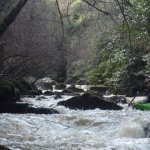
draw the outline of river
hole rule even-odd
[[[150,150],[150,142],[149,135],[145,135],[144,129],[150,122],[150,113],[136,110],[132,110],[132,108],[125,108],[120,111],[110,111],[97,109],[84,111],[78,110],[71,110],[66,108],[62,106],[56,106],[57,102],[69,98],[69,96],[64,96],[63,99],[54,100],[53,96],[46,96],[46,99],[39,100],[35,100],[35,98],[23,98],[23,101],[30,103],[38,107],[53,107],[61,113],[59,114],[48,115],[26,114],[0,114],[0,144],[8,147],[14,150]]]

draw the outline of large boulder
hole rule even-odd
[[[58,83],[50,78],[47,77],[43,78],[37,81],[35,84],[39,89],[44,90],[53,90],[53,85],[57,85],[55,84]]]
[[[80,96],[77,96],[69,99],[65,101],[61,101],[57,103],[59,104],[56,105],[61,105],[71,109],[78,109],[85,110],[94,109],[98,108],[104,110],[121,110],[122,108],[122,107],[115,104],[111,102],[108,102],[104,100],[101,98],[96,97],[89,94],[90,93],[86,93]]]
[[[5,80],[1,80],[0,83],[0,103],[5,103],[18,101],[19,99],[19,92],[17,88],[16,88],[12,82]]]
[[[39,82],[37,84],[36,82],[36,86],[40,89],[43,90],[53,90],[53,85],[51,83],[47,82]]]
[[[0,113],[7,113],[22,114],[32,113],[37,114],[57,114],[60,113],[56,110],[49,108],[37,108],[29,106],[29,104],[19,103],[8,103],[6,104],[0,104]]]
[[[16,103],[7,103],[3,104],[0,104],[0,113],[20,113],[21,114],[25,113],[26,110],[28,106],[28,104]]]
[[[0,144],[0,150],[9,150],[11,149],[4,147],[6,146],[1,146]]]

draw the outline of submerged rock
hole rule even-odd
[[[115,104],[111,102],[108,102],[104,100],[101,98],[96,97],[91,95],[88,93],[84,94],[80,96],[77,96],[69,99],[65,101],[62,101],[58,102],[57,106],[58,105],[62,105],[68,108],[73,109],[78,109],[85,110],[94,109],[98,108],[104,110],[121,110],[122,108],[122,107]]]

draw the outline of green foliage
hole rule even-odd
[[[144,76],[149,75],[150,73],[150,42],[149,44],[150,38],[149,36],[150,34],[149,30],[150,26],[150,0],[133,0],[130,5],[125,5],[124,8],[125,13],[128,14],[129,17],[126,18],[129,24],[129,29],[126,22],[124,22],[118,26],[118,30],[121,36],[116,35],[117,41],[112,48],[108,48],[108,44],[105,45],[105,48],[98,44],[102,41],[101,37],[95,40],[95,48],[98,52],[95,56],[94,52],[92,62],[94,62],[97,58],[99,63],[94,66],[90,65],[90,71],[87,70],[86,75],[90,78],[95,82],[96,82],[100,79],[104,80],[104,83],[110,86],[112,91],[115,93],[126,94],[132,94],[132,89],[142,85],[144,81]],[[130,40],[128,35],[128,34],[130,34]],[[131,46],[129,42],[131,42]]]
[[[81,0],[74,0],[71,4],[69,9],[69,13],[70,15],[69,19],[71,23],[74,28],[77,28],[85,24],[86,22],[89,18],[89,14],[87,13],[85,13],[85,9]]]

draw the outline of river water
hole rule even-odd
[[[120,111],[110,111],[97,109],[84,111],[78,110],[71,110],[66,108],[62,106],[56,106],[57,102],[69,98],[69,96],[64,96],[63,99],[56,100],[51,96],[46,96],[46,99],[39,100],[35,100],[35,98],[23,98],[23,101],[33,104],[37,107],[53,107],[61,113],[59,114],[48,115],[26,114],[0,114],[0,144],[8,147],[14,150],[150,150],[150,140],[146,134],[144,130],[148,125],[150,121],[150,113],[145,111],[145,112],[134,110],[130,108],[126,108]]]

